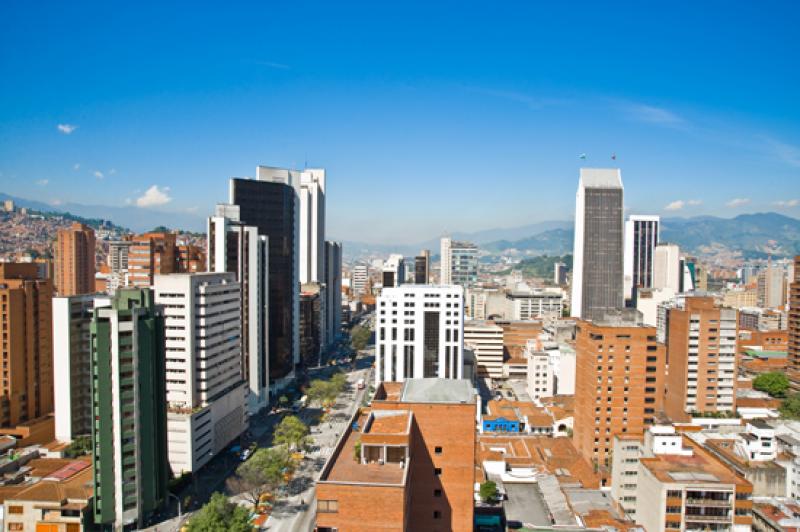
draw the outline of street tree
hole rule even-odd
[[[293,450],[304,447],[308,441],[309,430],[306,424],[296,416],[286,416],[276,428],[274,433],[273,442],[276,445],[284,445],[291,450]]]
[[[191,519],[186,526],[190,532],[249,532],[253,530],[250,523],[248,510],[232,502],[223,494],[215,492],[207,504],[202,507]]]
[[[265,490],[274,491],[283,486],[287,481],[287,476],[294,472],[295,465],[287,448],[282,446],[258,449],[246,462],[239,465],[236,471],[237,477],[235,485],[253,504],[257,504],[261,493]]]
[[[795,393],[784,400],[779,408],[779,411],[782,417],[793,419],[800,419],[800,393]]]

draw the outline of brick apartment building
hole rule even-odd
[[[60,296],[71,296],[91,293],[95,292],[95,234],[92,228],[76,222],[68,228],[59,230],[55,247],[55,289]]]
[[[580,453],[598,469],[604,485],[608,483],[613,436],[617,434],[640,433],[654,422],[654,417],[663,407],[664,384],[666,365],[666,348],[656,340],[656,327],[642,326],[636,311],[625,311],[619,314],[609,315],[604,319],[592,321],[579,321],[577,325],[575,403],[573,442]]]
[[[322,472],[317,485],[317,530],[321,532],[342,531],[443,531],[468,532],[473,530],[475,434],[476,398],[471,384],[465,380],[429,378],[380,383],[370,409],[358,412]]]
[[[665,413],[674,421],[690,421],[692,412],[733,412],[735,405],[736,361],[737,337],[738,333],[737,310],[717,306],[712,297],[687,297],[682,308],[669,309],[667,332],[667,345],[669,360],[669,372],[666,386]]]
[[[177,260],[176,237],[174,233],[160,232],[151,232],[134,237],[128,253],[128,259],[129,285],[135,287],[148,287],[153,285],[155,274],[177,273]]]
[[[793,390],[800,390],[800,254],[794,258],[793,278],[790,281],[788,329],[788,359],[789,367],[788,372]]]

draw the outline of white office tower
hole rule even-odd
[[[299,193],[300,215],[300,226],[299,275],[301,284],[313,282],[324,282],[325,218],[325,169],[307,169],[299,173],[300,183]]]
[[[607,311],[622,308],[624,304],[623,295],[623,186],[619,169],[582,168],[576,198],[576,214],[574,243],[571,312],[573,317],[592,320],[603,317]]]
[[[558,318],[562,317],[564,293],[560,288],[534,288],[524,283],[520,283],[514,289],[507,292],[506,297],[509,310],[507,314],[511,320],[527,320],[545,318]]]
[[[445,378],[458,379],[463,378],[463,307],[464,289],[459,286],[405,285],[395,288],[385,288],[377,299],[376,350],[376,383],[382,381],[402,381],[407,378]]]
[[[441,264],[440,285],[459,285],[466,288],[476,283],[478,276],[478,249],[475,244],[463,241],[455,241],[448,237],[442,237],[440,243],[440,256]]]
[[[787,286],[787,277],[785,269],[775,266],[770,262],[768,266],[759,272],[757,278],[757,303],[760,308],[782,308],[786,305]]]
[[[249,420],[246,410],[248,388],[242,377],[240,311],[241,299],[240,286],[233,273],[195,273],[184,274],[156,275],[154,283],[155,301],[164,308],[166,347],[166,385],[168,448],[169,461],[174,474],[195,471],[204,465],[246,429]]]
[[[642,288],[651,288],[653,284],[653,275],[655,255],[655,251],[659,238],[660,216],[631,215],[625,223],[624,260],[624,290],[626,306],[635,307],[638,290]]]
[[[55,426],[55,436],[58,441],[70,443],[78,436],[91,435],[93,417],[92,413],[91,382],[91,353],[90,328],[94,307],[110,306],[110,298],[91,294],[64,297],[54,297],[52,301],[52,331]]]
[[[567,267],[565,263],[561,262],[555,262],[554,265],[554,279],[553,281],[556,286],[562,286],[567,284]]]
[[[355,295],[362,295],[366,293],[366,289],[369,276],[369,270],[367,265],[363,264],[355,265],[351,272],[351,283],[352,293]]]
[[[331,345],[337,338],[341,330],[342,314],[342,243],[327,241],[325,247],[324,281],[326,286],[325,295],[324,330],[326,334],[326,345]]]
[[[241,286],[242,300],[240,318],[242,334],[242,374],[249,387],[248,400],[248,411],[252,416],[269,404],[269,363],[268,338],[269,330],[268,285],[269,257],[267,236],[261,235],[256,227],[242,224],[239,220],[239,207],[235,205],[219,204],[213,217],[208,219],[207,256],[207,271],[216,273],[233,272]]]
[[[657,289],[666,289],[676,294],[681,292],[684,284],[683,278],[683,271],[684,267],[681,259],[680,250],[676,244],[665,244],[656,245],[652,288]]]
[[[464,325],[464,344],[467,349],[472,349],[475,356],[476,372],[478,378],[485,378],[500,379],[503,375],[504,345],[503,341],[504,332],[502,327],[493,323],[484,321],[467,321]]]
[[[383,263],[382,270],[382,284],[383,288],[397,287],[404,283],[405,277],[405,266],[403,256],[399,254],[393,254]]]

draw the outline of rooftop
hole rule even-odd
[[[617,168],[580,168],[580,186],[587,188],[622,188],[621,171]]]
[[[686,484],[716,482],[723,484],[733,484],[744,487],[750,487],[750,483],[736,474],[708,451],[685,435],[682,442],[693,451],[692,455],[669,455],[665,454],[647,458],[640,459],[640,463],[649,470],[656,478],[665,483],[679,482]]]
[[[400,398],[400,402],[419,403],[475,403],[475,392],[469,380],[461,379],[423,378],[421,379],[406,379]]]

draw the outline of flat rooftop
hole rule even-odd
[[[383,464],[371,463],[365,464],[359,463],[355,458],[355,443],[360,440],[361,433],[348,428],[345,440],[338,455],[334,459],[333,464],[328,474],[320,478],[321,481],[372,484],[379,484],[402,485],[404,481],[406,469],[395,463]],[[358,422],[361,427],[367,421],[366,416],[362,416]]]
[[[679,455],[658,455],[654,457],[640,459],[640,463],[645,467],[658,479],[662,482],[669,483],[677,482],[687,484],[716,482],[722,484],[734,484],[738,486],[750,486],[749,482],[735,474],[732,470],[700,445],[684,435],[683,440],[684,445],[692,449],[693,453],[689,456]]]
[[[462,379],[421,378],[423,379],[407,379],[404,384],[400,398],[400,402],[419,403],[475,403],[475,392],[470,381]]]

